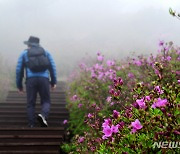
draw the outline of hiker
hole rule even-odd
[[[34,127],[35,125],[35,106],[37,94],[38,92],[41,100],[41,111],[42,112],[37,115],[37,119],[40,123],[41,127],[47,127],[48,125],[47,120],[50,108],[50,84],[53,91],[56,87],[57,80],[56,79],[56,67],[53,59],[50,53],[49,52],[44,50],[39,44],[40,40],[38,37],[30,36],[28,40],[23,42],[28,46],[28,49],[25,49],[20,56],[17,63],[16,72],[16,83],[18,90],[19,93],[23,93],[23,87],[22,82],[24,75],[24,71],[25,69],[26,79],[26,83],[25,81],[26,86],[27,98],[27,109],[28,123],[28,127]],[[51,80],[49,80],[49,75],[50,77]]]

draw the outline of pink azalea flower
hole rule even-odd
[[[166,57],[167,61],[170,61],[171,60],[171,56],[167,56],[169,57]]]
[[[81,108],[83,104],[78,104],[78,108]]]
[[[159,70],[155,69],[154,68],[155,74],[159,75],[159,73],[160,75]]]
[[[106,60],[108,61],[106,62],[109,67],[112,66],[116,65],[115,64],[115,62],[110,60]]]
[[[111,95],[110,97],[109,95],[106,100],[109,104],[110,103],[112,99]]]
[[[145,109],[146,107],[146,105],[143,98],[141,99],[137,99],[136,102],[139,106],[139,108]]]
[[[142,64],[143,63],[139,60],[134,60],[134,64],[138,66],[141,66]]]
[[[164,49],[166,53],[169,51],[169,47],[165,47]]]
[[[163,94],[164,92],[165,91],[161,90],[160,86],[157,86],[153,89],[160,94]]]
[[[124,127],[125,123],[126,122],[121,121],[118,126],[119,129],[122,129]]]
[[[176,75],[180,75],[180,71],[176,71]]]
[[[178,80],[178,84],[180,84],[180,80]]]
[[[135,133],[137,130],[138,129],[132,128],[131,133]]]
[[[102,139],[104,140],[109,138],[105,135],[103,135]]]
[[[112,106],[116,103],[113,102],[111,102],[110,105]]]
[[[115,91],[112,87],[109,91],[109,92],[112,96],[115,92]]]
[[[161,49],[156,50],[160,53],[161,51]]]
[[[104,123],[102,125],[103,129],[104,128],[108,126],[112,123],[110,119],[104,119]]]
[[[114,110],[113,111],[113,116],[116,120],[120,115],[120,113],[118,111]]]
[[[99,80],[101,80],[103,78],[104,74],[105,73],[99,72],[98,79]]]
[[[112,125],[111,128],[112,133],[118,133],[119,129],[119,125],[117,124],[116,126]]]
[[[78,142],[80,143],[84,142],[85,137],[84,139],[84,137],[79,137]]]
[[[97,52],[97,56],[100,56],[102,54],[99,52]]]
[[[100,55],[97,57],[98,62],[99,60],[101,63],[104,59],[104,56]]]
[[[73,95],[71,99],[72,101],[76,101],[78,99],[77,95]]]
[[[106,137],[108,137],[112,136],[112,131],[110,126],[107,126],[103,128],[103,133],[104,133]]]
[[[167,99],[163,99],[159,98],[156,100],[157,101],[153,103],[151,107],[153,108],[162,107],[166,106],[167,102]]]
[[[133,127],[131,132],[134,133],[138,130],[142,129],[142,127],[143,127],[138,119],[135,120],[135,121],[131,123],[132,128]]]
[[[177,50],[177,54],[180,55],[180,50]]]
[[[122,67],[118,66],[116,68],[118,71],[122,69],[120,68]]]
[[[164,45],[164,41],[160,40],[162,41],[159,41],[159,46],[163,46]]]
[[[94,65],[94,67],[97,71],[99,68],[99,64],[98,63]]]
[[[78,66],[82,69],[86,69],[86,65],[83,63],[82,63]]]
[[[114,79],[114,85],[117,86],[123,85],[123,81],[122,78],[118,77],[118,79]]]
[[[134,74],[130,72],[129,74],[128,72],[128,77],[130,78],[134,78]]]
[[[90,113],[88,113],[88,118],[92,118],[94,116]]]
[[[138,106],[137,102],[135,102],[132,104],[135,108],[139,109],[139,104]]]
[[[97,76],[94,71],[91,71],[91,78],[96,78]]]
[[[63,122],[63,124],[67,124],[68,120],[65,119]]]
[[[96,70],[103,70],[103,66],[98,64],[99,63],[96,64],[92,67]],[[93,69],[93,71],[94,71],[94,70]]]
[[[150,99],[151,101],[150,96],[145,96],[145,100],[148,101],[150,101]]]

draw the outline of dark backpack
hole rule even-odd
[[[45,52],[43,48],[39,47],[33,47],[29,49],[28,50],[28,58],[27,67],[33,72],[42,72],[48,69],[49,69],[50,63],[48,57],[47,57]]]

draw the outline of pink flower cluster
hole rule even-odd
[[[79,137],[78,142],[79,143],[80,143],[84,142],[85,138],[86,137]]]
[[[82,70],[88,72],[92,73],[91,74],[91,78],[93,79],[97,79],[103,81],[109,80],[113,80],[116,76],[116,72],[119,68],[114,67],[115,65],[115,61],[113,60],[107,60],[106,63],[108,65],[103,65],[104,57],[99,51],[97,54],[97,63],[92,66],[93,67],[88,67],[83,63],[82,63],[79,65]]]
[[[131,127],[132,127],[131,133],[134,133],[138,130],[142,129],[142,127],[143,127],[138,119],[135,120],[135,121],[131,123]]]
[[[103,131],[104,135],[103,135],[102,139],[109,139],[107,138],[112,137],[113,132],[114,134],[118,133],[119,129],[119,124],[118,124],[114,126],[112,123],[111,119],[105,119],[103,125],[102,123]]]
[[[166,106],[168,102],[167,103],[167,99],[163,99],[160,98],[156,99],[154,103],[153,103],[151,107],[154,108],[165,107]]]
[[[144,98],[140,99],[137,99],[136,102],[138,104],[139,108],[144,109],[146,108],[146,104],[145,103]]]
[[[111,60],[107,60],[106,64],[107,62],[107,66],[109,66],[110,67],[115,65],[115,61]]]
[[[113,116],[116,120],[120,115],[120,113],[118,111],[114,110],[113,111]]]
[[[147,102],[151,100],[150,96],[146,96],[140,99],[137,99],[135,103],[132,105],[136,108],[141,109],[146,109],[147,108],[146,103]]]
[[[137,60],[133,59],[134,62],[133,63],[138,66],[141,66],[142,64],[143,63],[139,60]]]
[[[134,74],[130,72],[129,74],[128,72],[128,77],[130,78],[134,78]]]
[[[77,101],[78,99],[77,95],[73,95],[71,98],[71,101]]]
[[[68,120],[65,119],[63,122],[64,125],[68,123]]]
[[[101,62],[104,60],[104,56],[100,54],[102,53],[98,52],[97,55],[97,60]]]
[[[154,89],[154,91],[155,91],[159,94],[163,94],[164,92],[165,91],[161,90],[160,86],[156,86]]]
[[[117,87],[122,86],[123,85],[123,81],[122,78],[118,77],[117,80],[115,77],[114,82],[114,86]]]

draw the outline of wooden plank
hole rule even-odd
[[[23,120],[27,121],[27,115],[21,115],[23,116],[19,115],[12,115],[14,116],[10,115],[3,115],[5,116],[1,116],[0,119],[1,122],[6,120],[7,121],[13,121],[15,118],[16,120],[15,121],[23,121]],[[67,113],[66,115],[62,115],[58,116],[54,115],[56,116],[50,116],[52,115],[49,116],[48,121],[56,121],[68,118],[68,117]]]
[[[12,108],[12,106],[8,104],[3,104],[5,105],[0,105],[0,111],[7,110],[14,110],[18,111],[23,110],[27,108],[27,104],[14,105]],[[64,106],[57,104],[59,105],[55,105],[51,104],[50,109],[50,111],[63,111],[68,112],[68,110],[65,106],[64,104]],[[38,110],[42,109],[41,108],[41,105],[40,104],[36,104],[35,108]]]
[[[25,106],[28,104],[25,102],[19,102],[16,101],[12,102],[4,102],[0,103],[0,107],[3,106],[8,106],[13,108],[15,106]],[[57,102],[59,103],[53,102],[51,102],[51,106],[56,107],[60,107],[65,106],[68,104],[65,102],[59,102],[61,103]],[[41,105],[40,102],[36,102],[36,106],[40,106]]]
[[[58,150],[60,146],[60,143],[58,142],[46,142],[48,143],[44,142],[45,143],[41,142],[39,143],[23,143],[25,144],[19,143],[0,143],[0,150],[12,151],[19,150],[23,151],[32,150],[30,151],[35,150]]]
[[[59,142],[59,143],[63,141],[64,140],[64,136],[62,135],[42,135],[44,136],[40,135],[33,135],[27,134],[29,135],[0,135],[0,143],[11,143],[9,142],[14,143],[12,142],[17,143],[23,143],[34,142],[32,143],[41,142]]]
[[[9,151],[4,150],[0,150],[0,154],[60,154],[59,151],[60,150],[50,150],[52,151],[46,150],[47,151],[41,150],[29,150],[27,151],[28,150],[21,151],[23,150],[17,151],[19,150],[11,150],[13,151],[7,150]]]
[[[8,122],[6,120],[5,122],[1,122],[1,128],[5,127],[4,128],[12,127],[16,128],[23,127],[28,127],[27,122],[23,121],[17,121],[19,122],[12,121]],[[60,120],[57,122],[49,122],[48,120],[48,127],[58,127],[63,126],[63,121],[65,119],[61,119],[63,120]],[[40,124],[39,123],[35,123],[35,127],[40,127]]]
[[[0,133],[4,135],[28,135],[26,134],[31,135],[63,135],[65,130],[65,128],[63,127],[54,127],[56,128],[52,127],[43,128],[41,127],[30,128],[24,127],[14,127],[2,128],[1,126],[0,131]]]
[[[26,115],[27,113],[27,111],[25,110],[18,111],[14,110],[13,111],[9,110],[4,110],[0,112],[0,115],[7,115],[7,114],[11,115],[15,114],[20,115]],[[52,112],[50,111],[49,115],[52,115],[50,114],[59,116],[62,115],[68,115],[69,114],[66,110],[64,111],[56,111]],[[41,110],[37,111],[36,109],[35,114],[38,114],[40,111]]]
[[[52,91],[54,92],[50,91],[50,94],[53,95],[64,95],[68,93],[65,91]],[[20,95],[26,95],[27,92],[25,91],[22,93],[17,92],[19,91],[8,91],[8,94],[11,94],[15,95],[13,94]]]

